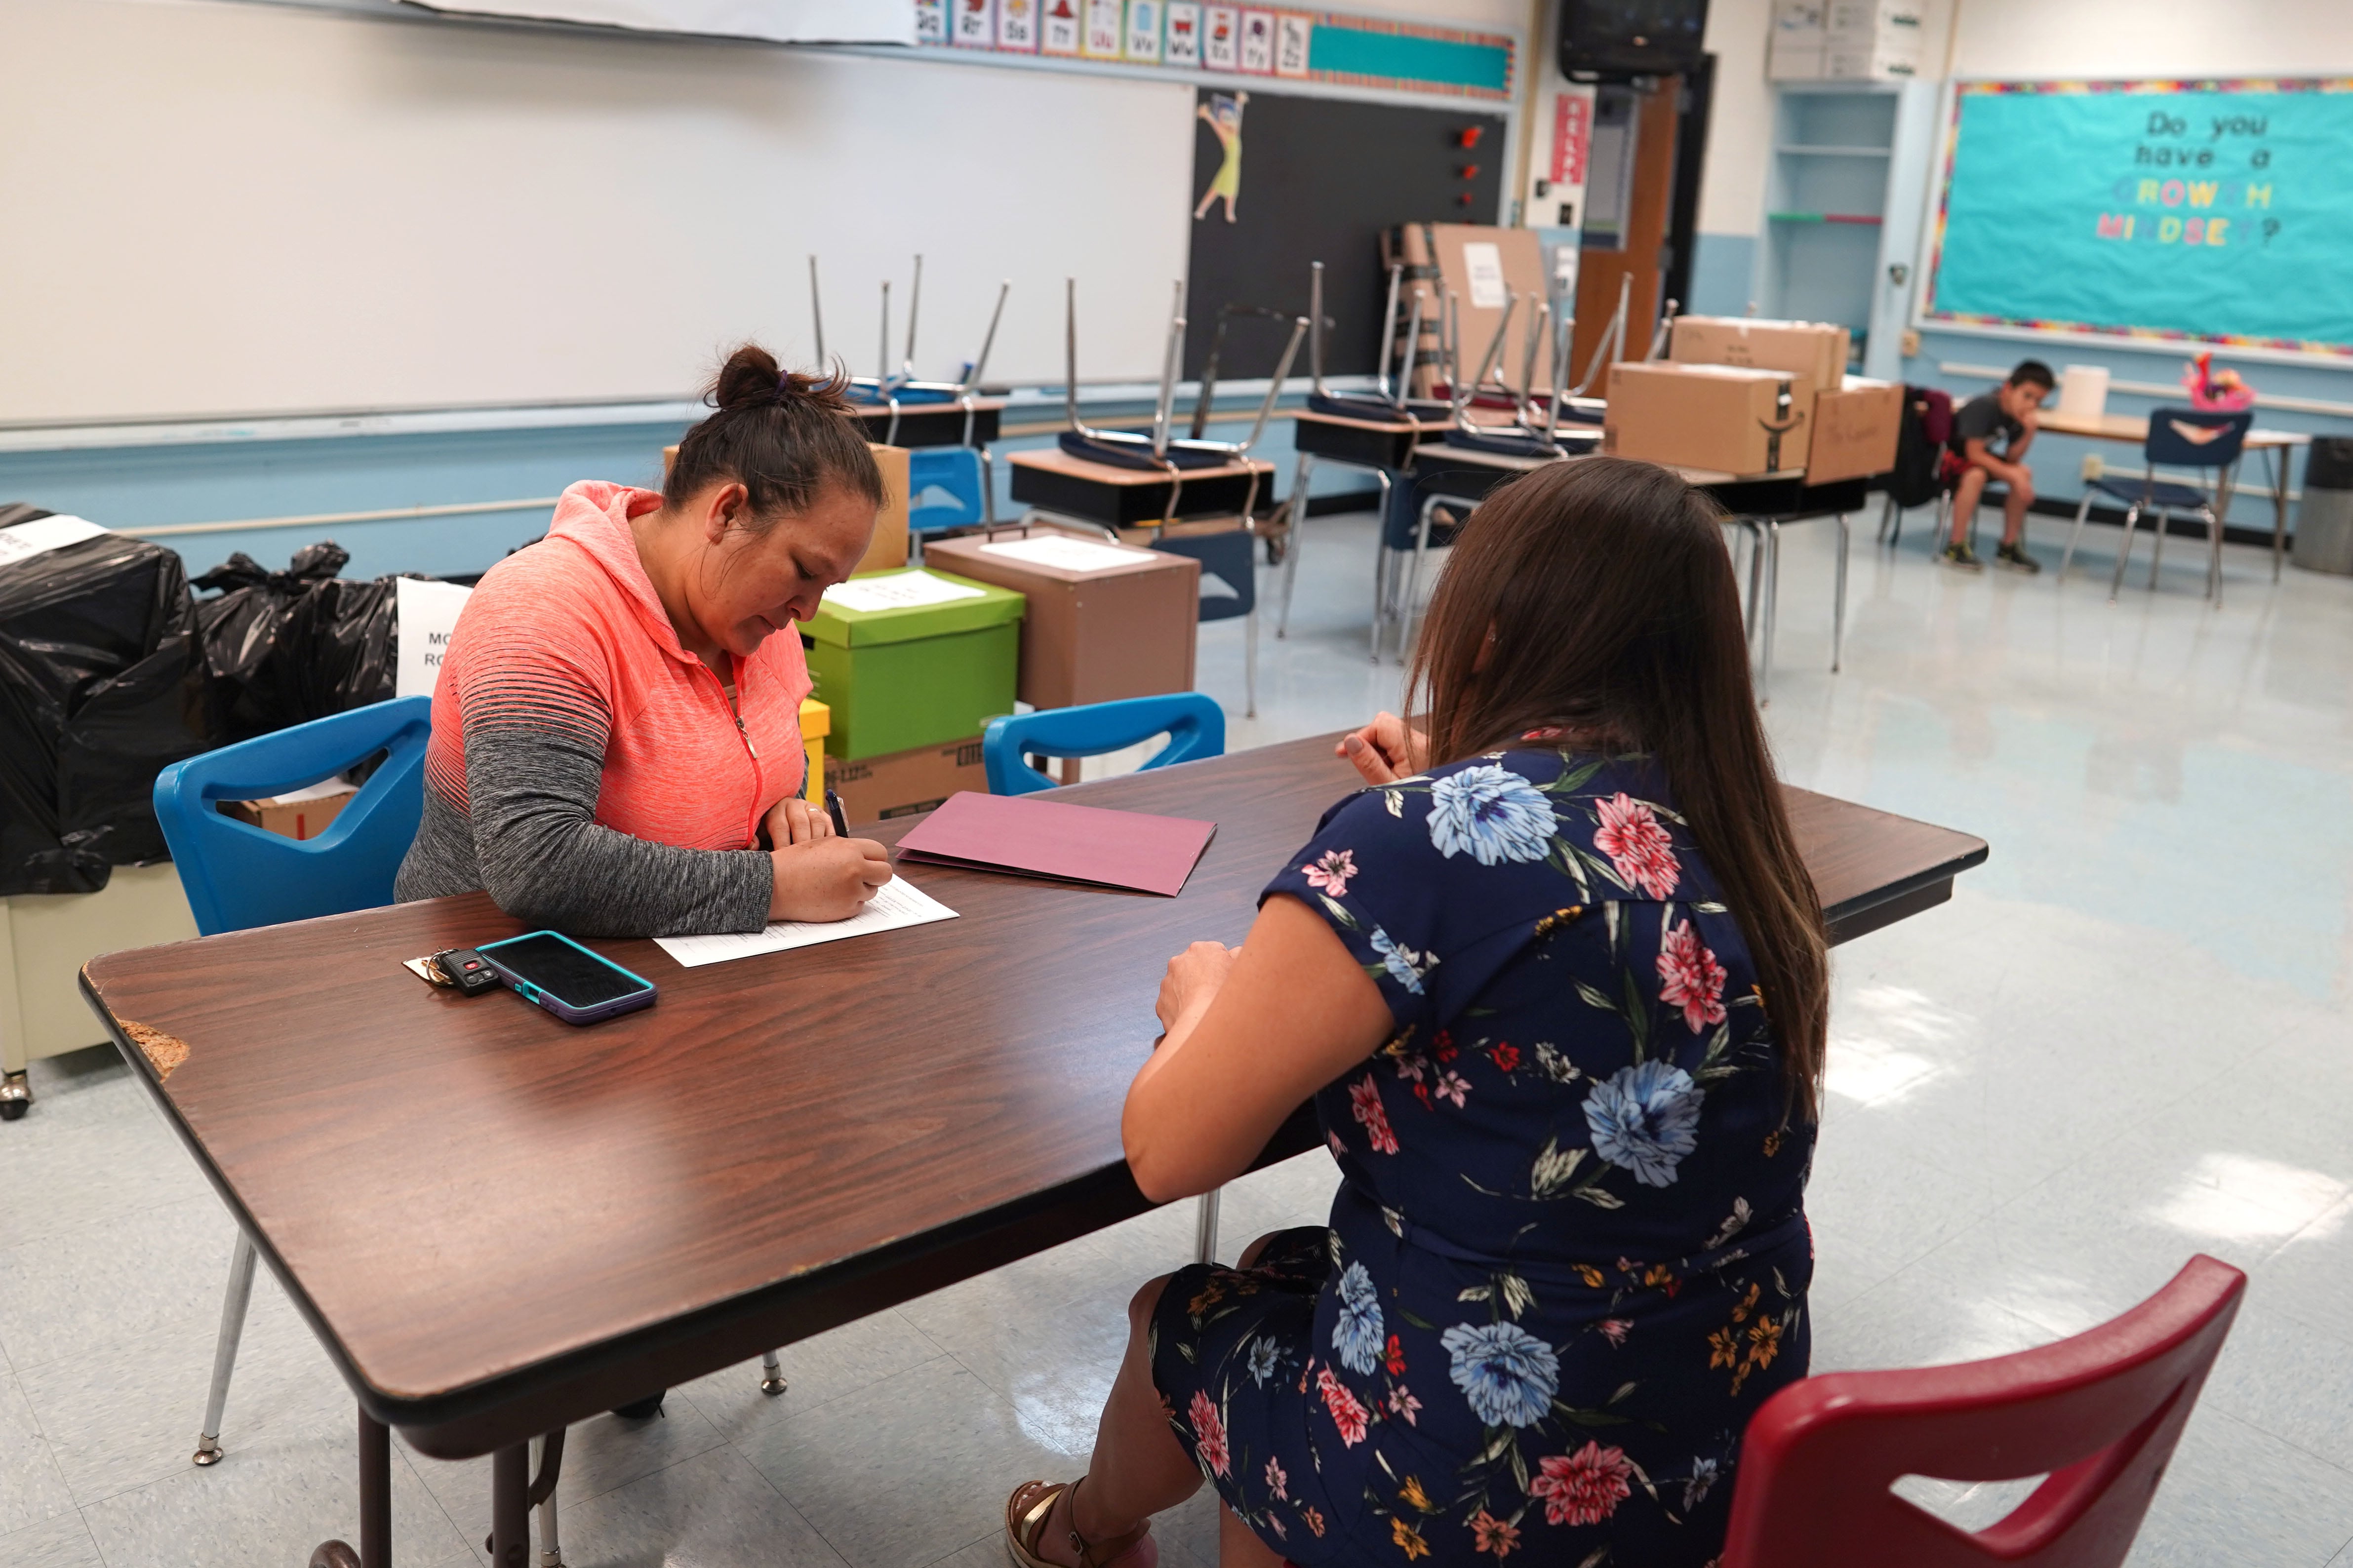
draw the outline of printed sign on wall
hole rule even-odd
[[[1124,26],[1124,7],[1122,0],[1084,0],[1086,8],[1082,47],[1083,53],[1090,58],[1114,59],[1121,58]]]
[[[1010,52],[1034,52],[1038,47],[1038,0],[998,0],[997,32],[997,48]]]
[[[1240,13],[1237,7],[1211,5],[1205,8],[1203,61],[1208,69],[1237,73],[1240,69]]]
[[[944,45],[948,41],[947,0],[914,0],[915,6],[917,40],[919,44]]]
[[[1278,18],[1274,68],[1277,75],[1303,79],[1308,76],[1313,23],[1310,16],[1299,13],[1282,13]]]
[[[1164,8],[1166,16],[1166,39],[1163,61],[1171,66],[1198,66],[1201,62],[1201,7],[1197,0],[1168,0]]]
[[[1124,52],[1127,59],[1145,63],[1159,63],[1162,54],[1160,0],[1127,0]]]
[[[1082,23],[1079,8],[1083,0],[1044,0],[1040,45],[1041,51],[1046,55],[1074,56],[1080,54]]]
[[[1247,74],[1272,74],[1274,13],[1265,11],[1246,9],[1241,14],[1241,47],[1240,69]]]
[[[955,20],[952,42],[958,47],[985,48],[993,47],[996,39],[994,0],[950,0],[955,8]]]

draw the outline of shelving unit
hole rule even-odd
[[[1899,371],[1898,342],[1912,278],[1934,128],[1936,85],[1923,82],[1784,82],[1776,88],[1774,150],[1767,183],[1765,236],[1758,248],[1753,292],[1763,316],[1838,321],[1853,334],[1854,369],[1892,379]]]

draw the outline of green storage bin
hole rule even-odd
[[[816,698],[832,710],[827,753],[853,761],[967,738],[981,732],[988,719],[1013,711],[1018,678],[1019,629],[1027,601],[1020,593],[935,571],[935,578],[978,591],[980,595],[936,604],[855,611],[829,602],[801,630]],[[896,570],[852,578],[852,582],[899,575]]]

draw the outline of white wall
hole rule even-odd
[[[2353,5],[2345,0],[1958,0],[1951,68],[1957,77],[2011,79],[2330,74],[2353,68]]]
[[[692,388],[727,345],[751,336],[797,360],[809,354],[806,255],[824,255],[828,348],[872,373],[879,278],[896,276],[899,325],[912,253],[927,255],[919,371],[945,375],[976,349],[1000,278],[1015,281],[991,375],[1034,380],[1060,374],[1063,276],[1080,279],[1082,376],[1146,378],[1157,374],[1167,284],[1186,268],[1193,133],[1191,89],[1177,83],[681,41],[386,21],[292,6],[107,0],[0,0],[0,60],[7,63],[0,199],[12,235],[0,258],[0,420],[53,420],[679,396]]]

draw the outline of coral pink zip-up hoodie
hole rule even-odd
[[[641,563],[628,520],[659,506],[659,495],[611,483],[578,482],[564,492],[546,539],[505,559],[485,575],[458,621],[438,684],[426,767],[426,818],[398,880],[402,899],[486,888],[509,913],[579,934],[637,935],[756,930],[765,921],[772,883],[768,858],[756,847],[762,816],[803,784],[806,766],[797,711],[811,685],[797,635],[772,635],[749,659],[733,659],[734,703],[710,668],[683,647]]]

